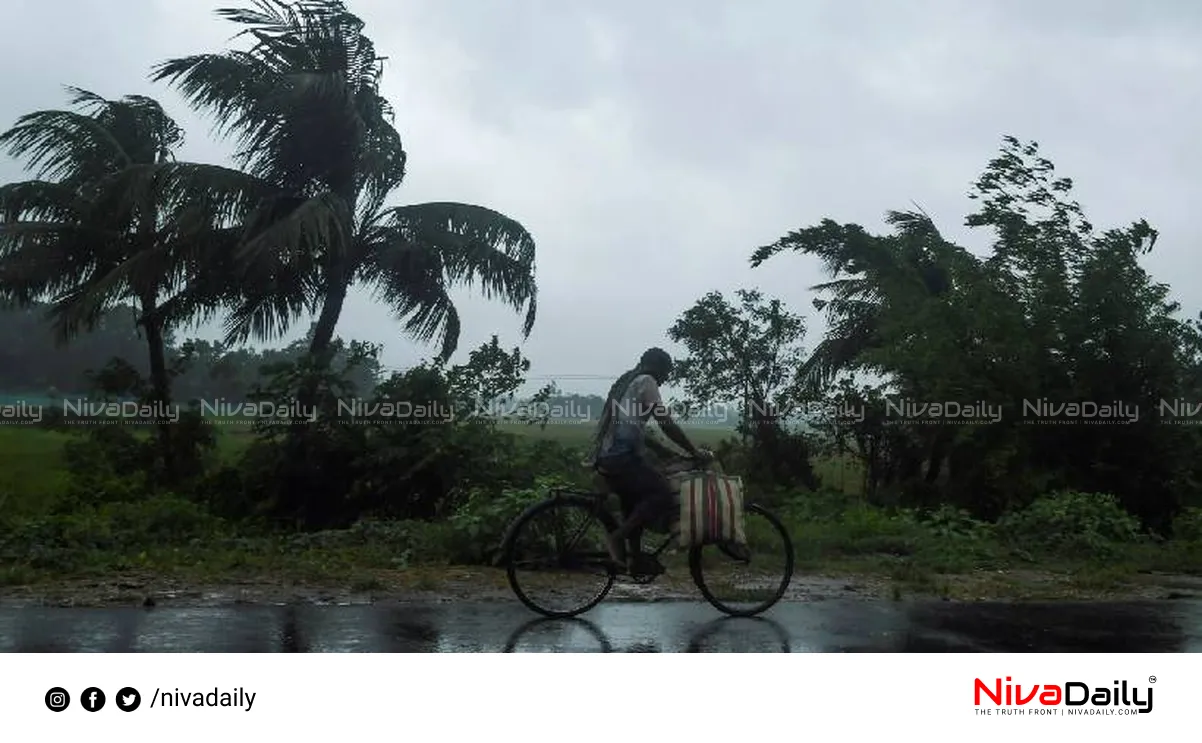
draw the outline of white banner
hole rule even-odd
[[[970,736],[974,740],[1059,740],[1083,730],[1091,742],[1193,732],[1196,701],[1202,689],[1202,668],[1191,654],[936,654],[762,654],[356,654],[276,655],[177,654],[4,654],[0,709],[9,736],[55,740],[122,741],[143,738],[212,743],[295,736],[302,740],[366,735],[438,741],[465,736],[519,736],[523,739],[608,743],[635,730],[640,741],[656,735],[704,740],[761,738],[875,735]]]

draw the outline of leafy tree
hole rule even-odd
[[[688,355],[676,363],[678,377],[682,380],[691,405],[707,406],[736,399],[743,401],[739,429],[751,441],[756,455],[752,470],[780,481],[799,477],[810,487],[816,486],[804,440],[797,434],[789,434],[784,424],[800,403],[796,379],[803,356],[804,319],[786,310],[781,300],[765,298],[757,289],[736,291],[738,305],[732,304],[718,292],[710,292],[682,314],[667,332],[670,339],[685,346]]]
[[[892,421],[881,482],[894,482],[908,502],[929,507],[950,500],[992,517],[1051,489],[1112,492],[1147,524],[1163,528],[1184,497],[1195,491],[1197,434],[1188,427],[1162,425],[1146,416],[1129,425],[1040,425],[1026,419],[1025,405],[1036,400],[1107,403],[1117,400],[1151,413],[1160,401],[1196,388],[1197,327],[1178,319],[1166,287],[1154,283],[1138,262],[1154,244],[1156,232],[1141,219],[1125,229],[1097,232],[1071,196],[1072,181],[1059,177],[1035,144],[1006,137],[1000,155],[992,160],[970,194],[981,205],[966,222],[994,233],[992,252],[982,260],[943,238],[928,217],[917,212],[890,212],[894,235],[873,236],[858,226],[826,222],[796,231],[753,253],[753,266],[787,249],[820,257],[833,280],[815,288],[830,296],[815,303],[832,319],[826,336],[802,367],[802,377],[815,388],[829,385],[841,373],[874,372],[900,400],[992,404],[1006,409],[1000,421],[964,421],[947,418]]]
[[[683,383],[690,402],[704,406],[738,399],[753,418],[776,418],[789,416],[797,402],[795,383],[797,368],[804,357],[801,345],[805,330],[803,318],[787,311],[779,299],[766,300],[758,290],[738,290],[736,294],[738,305],[731,304],[720,292],[709,292],[682,314],[668,331],[669,339],[686,347],[687,356],[676,363],[676,375]]]
[[[498,336],[493,335],[490,341],[472,351],[466,364],[451,367],[446,371],[452,397],[458,402],[456,406],[465,416],[491,415],[496,403],[511,400],[513,395],[523,382],[531,362],[523,356],[518,348],[507,351],[500,346]]]
[[[1034,467],[1053,472],[1060,487],[1092,492],[1109,491],[1148,524],[1164,530],[1192,485],[1197,437],[1188,427],[1165,425],[1155,417],[1160,401],[1181,396],[1188,373],[1190,325],[1176,317],[1180,305],[1170,300],[1168,287],[1154,282],[1139,262],[1155,245],[1158,233],[1142,218],[1123,228],[1097,232],[1071,194],[1072,180],[1056,177],[1054,165],[1040,154],[1038,145],[1009,137],[976,186],[974,195],[981,207],[967,219],[969,225],[991,228],[995,236],[994,251],[986,263],[997,272],[1003,291],[1016,298],[1025,318],[1024,332],[1013,341],[1027,345],[1027,377],[1038,379],[1037,396],[1108,403],[1117,399],[1144,412],[1138,421],[1123,425],[1030,428],[1027,451]]]

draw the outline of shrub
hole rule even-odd
[[[0,562],[27,562],[36,568],[70,569],[80,564],[89,554],[102,551],[124,554],[137,553],[151,548],[179,546],[198,540],[208,540],[220,537],[224,532],[224,524],[192,501],[173,495],[163,495],[135,502],[116,502],[78,506],[75,510],[22,521],[0,538]]]
[[[992,524],[973,518],[967,510],[945,505],[916,517],[933,538],[963,541],[982,540],[992,537],[994,529]]]
[[[477,488],[471,491],[462,505],[452,516],[449,521],[452,530],[450,534],[454,542],[447,550],[455,561],[470,563],[490,562],[494,557],[510,525],[526,508],[549,497],[552,488],[567,484],[563,479],[555,477],[542,477],[537,479],[533,488],[507,488],[498,492]]]
[[[998,535],[1014,546],[1036,553],[1102,558],[1114,555],[1118,545],[1135,543],[1145,539],[1138,520],[1123,509],[1116,497],[1110,494],[1063,491],[1039,497],[1025,508],[1005,514],[997,524]]]
[[[417,562],[426,563],[452,562],[446,546],[451,543],[449,524],[407,520],[387,521],[364,519],[345,529],[294,533],[285,540],[285,550],[292,553],[304,552],[313,550],[328,551],[346,548],[356,549],[362,554],[364,547],[377,554],[379,565],[396,568],[404,567]]]
[[[398,567],[415,563],[484,564],[492,562],[510,525],[526,508],[549,497],[551,488],[565,483],[557,478],[540,478],[533,488],[509,488],[498,490],[475,488],[466,493],[456,511],[446,521],[392,520],[364,519],[345,529],[292,534],[286,541],[287,550],[298,551],[365,547],[390,555],[389,563]]]

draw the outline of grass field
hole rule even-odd
[[[46,509],[66,483],[67,475],[63,462],[62,450],[69,436],[63,433],[25,426],[0,426],[0,512],[19,516],[33,515]]]

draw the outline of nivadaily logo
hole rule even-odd
[[[1139,688],[1125,680],[1113,682],[1113,688],[1102,686],[1091,686],[1085,682],[1071,681],[1059,684],[1035,684],[1028,686],[1012,683],[1012,678],[1007,676],[1004,683],[1000,677],[988,683],[976,677],[974,685],[974,703],[979,709],[984,704],[987,708],[978,710],[978,714],[988,714],[993,711],[988,706],[991,701],[1003,715],[1016,714],[1121,715],[1152,712],[1153,707],[1153,686]],[[1149,683],[1155,683],[1155,677],[1149,677]]]

